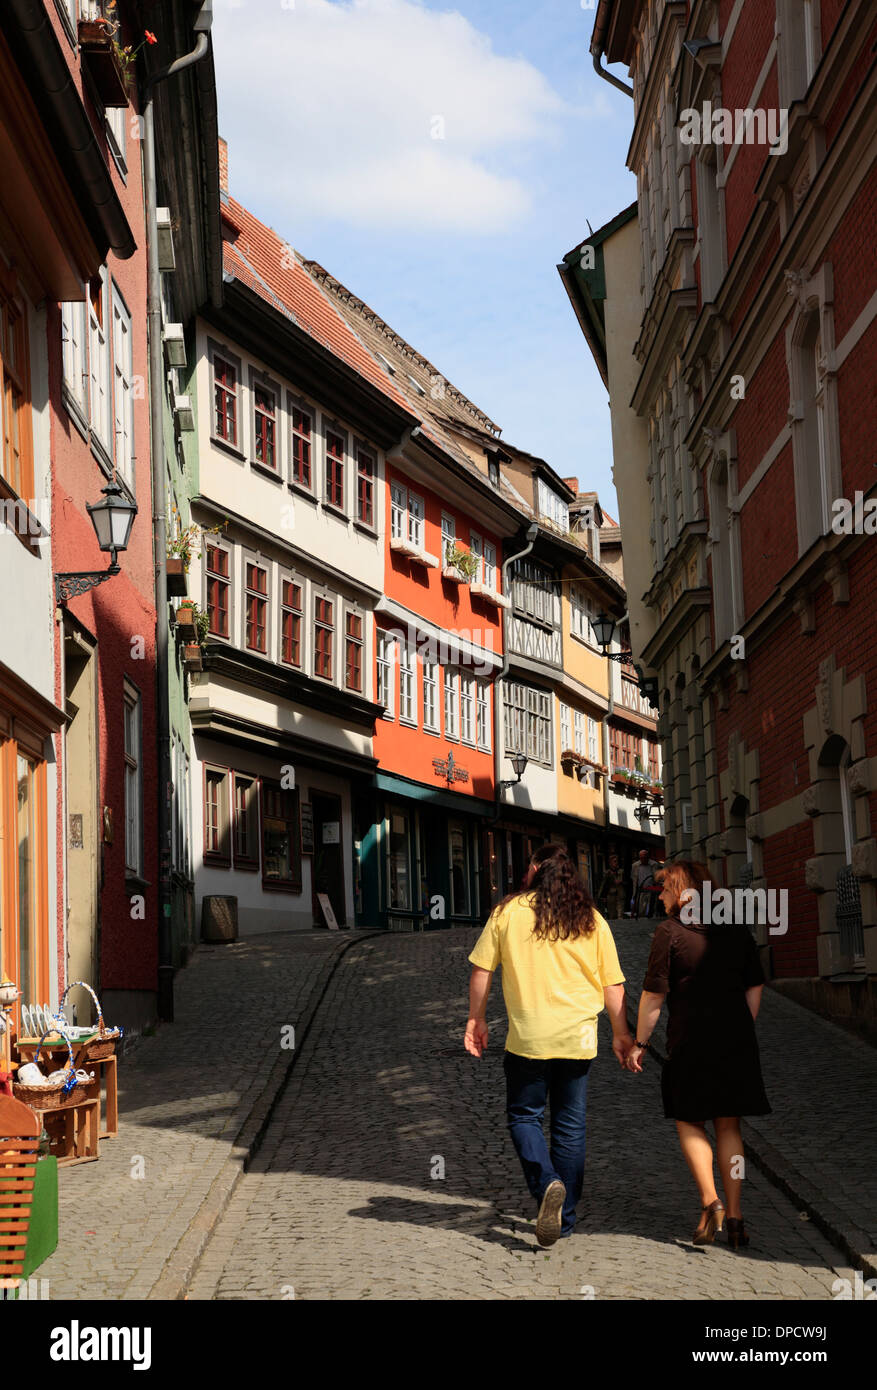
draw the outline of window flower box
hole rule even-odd
[[[199,642],[186,642],[183,651],[183,657],[185,665],[188,670],[201,671],[203,668],[203,653],[202,648]]]
[[[82,63],[89,71],[101,101],[105,107],[123,108],[129,105],[128,90],[125,69],[120,57],[119,47],[105,21],[98,19],[80,19],[78,26],[78,36]]]
[[[178,606],[176,628],[178,634],[183,644],[197,643],[199,639],[199,634],[197,622],[197,606],[193,600],[186,600]]]
[[[475,578],[479,568],[479,561],[477,557],[457,547],[449,544],[445,551],[442,568],[442,578],[455,583],[471,584]]]
[[[185,597],[187,592],[186,564],[182,556],[169,555],[166,560],[167,590],[168,596],[177,597]]]

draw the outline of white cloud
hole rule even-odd
[[[304,0],[217,0],[214,33],[221,130],[230,142],[231,192],[242,186],[243,165],[247,190],[267,187],[305,215],[323,215],[365,227],[385,226],[491,232],[505,228],[531,206],[528,186],[514,171],[515,160],[554,136],[564,105],[541,73],[525,60],[501,57],[492,51],[490,40],[459,13],[430,10],[414,0],[354,0],[350,3]]]

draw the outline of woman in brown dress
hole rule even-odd
[[[632,1072],[642,1071],[641,1060],[666,998],[668,1003],[667,1058],[661,1078],[665,1117],[675,1119],[682,1151],[699,1189],[703,1211],[694,1238],[696,1244],[711,1244],[727,1218],[728,1242],[734,1250],[748,1244],[741,1211],[743,1155],[740,1116],[770,1113],[762,1079],[755,1024],[765,981],[754,940],[747,926],[701,923],[704,884],[716,887],[704,865],[677,859],[661,872],[661,898],[668,915],[655,929],[639,1009],[636,1040],[624,1063]],[[713,1122],[725,1204],[717,1197],[711,1145],[705,1129],[707,1119]]]
[[[599,890],[598,897],[603,905],[603,909],[606,920],[610,921],[620,918],[623,912],[624,894],[623,874],[620,867],[618,854],[609,855],[608,865]]]

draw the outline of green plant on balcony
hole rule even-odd
[[[478,573],[480,563],[478,558],[470,553],[461,549],[455,545],[447,545],[445,550],[444,563],[445,571],[456,571],[456,573],[463,582],[471,583]]]
[[[203,527],[195,523],[191,523],[180,531],[167,545],[167,554],[169,558],[182,558],[185,571],[188,571],[193,557],[200,559],[203,551],[194,549],[195,545],[201,543],[203,536],[219,534],[229,523],[226,519],[224,523],[211,527]],[[175,519],[174,524],[179,526],[179,515],[175,505],[171,510]]]
[[[95,22],[106,34],[125,86],[130,89],[137,55],[147,45],[155,45],[158,41],[154,33],[145,29],[143,39],[135,48],[132,44],[123,45],[120,41],[121,25],[117,10],[117,0],[107,0],[104,17],[98,18]]]

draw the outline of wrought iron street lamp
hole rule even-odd
[[[55,602],[63,603],[90,590],[120,572],[116,553],[127,549],[133,522],[138,510],[136,503],[127,497],[117,482],[112,481],[102,491],[105,499],[99,503],[86,505],[101,551],[110,553],[111,563],[106,570],[96,571],[55,573]]]
[[[504,780],[499,783],[499,789],[519,785],[528,764],[528,756],[521,753],[516,753],[509,755],[512,766],[516,774],[515,779]]]

